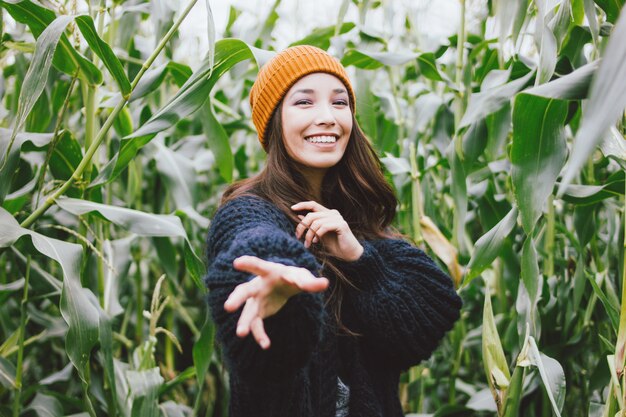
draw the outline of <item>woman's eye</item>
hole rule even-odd
[[[302,105],[301,104],[307,105],[311,104],[310,100],[299,100],[294,104],[298,105]]]
[[[348,104],[347,101],[343,100],[338,100],[337,102],[336,100],[334,104],[339,105],[346,105]]]

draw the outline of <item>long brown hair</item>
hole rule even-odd
[[[320,204],[330,209],[338,210],[358,239],[372,239],[396,236],[389,227],[396,213],[397,199],[393,190],[384,177],[380,161],[376,153],[352,114],[353,125],[345,152],[341,160],[327,171],[322,184]],[[274,204],[291,220],[295,227],[301,221],[290,207],[297,202],[314,200],[313,192],[310,188],[296,161],[289,156],[283,139],[281,101],[276,107],[265,131],[267,159],[264,169],[256,176],[236,182],[227,188],[222,197],[221,205],[240,196],[251,195],[260,197]],[[311,245],[310,250],[322,264],[324,276],[329,272],[337,277],[337,282],[328,300],[335,314],[339,327],[354,335],[341,324],[340,315],[342,299],[345,285],[356,286],[336,267],[336,260],[324,249],[323,245]]]

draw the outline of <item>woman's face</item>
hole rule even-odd
[[[297,81],[285,95],[282,106],[282,125],[284,141],[287,151],[291,158],[306,167],[325,170],[337,164],[343,156],[352,130],[352,116],[349,103],[349,95],[345,86],[339,79],[332,75],[325,73],[314,73],[306,76]]]

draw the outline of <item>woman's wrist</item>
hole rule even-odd
[[[357,243],[352,253],[348,254],[348,256],[343,259],[346,262],[354,262],[360,259],[364,251],[364,247],[357,241]]]

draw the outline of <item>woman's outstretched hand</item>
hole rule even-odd
[[[295,211],[309,210],[310,211],[306,216],[298,215],[301,221],[296,228],[296,237],[299,239],[305,235],[304,244],[307,249],[312,243],[316,243],[321,239],[325,247],[332,256],[347,261],[355,261],[360,257],[364,249],[352,232],[349,226],[338,211],[333,209],[329,209],[314,201],[300,202],[290,207]]]
[[[239,337],[245,337],[251,332],[259,345],[264,349],[269,349],[270,341],[264,329],[263,320],[279,311],[291,296],[301,292],[320,292],[325,290],[329,284],[328,278],[316,278],[309,270],[268,261],[252,256],[242,256],[234,260],[233,265],[235,269],[257,275],[251,280],[237,286],[229,296],[224,305],[225,311],[234,312],[244,304],[243,310],[239,319],[236,332]]]

